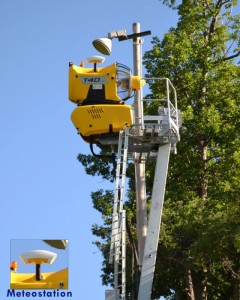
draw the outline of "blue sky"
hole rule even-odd
[[[0,115],[0,158],[1,166],[0,170],[1,186],[0,193],[1,205],[0,216],[1,238],[0,272],[1,276],[0,291],[0,299],[5,300],[9,283],[10,243],[13,240],[69,239],[69,289],[73,294],[73,299],[84,300],[92,299],[105,300],[105,288],[101,284],[101,254],[92,243],[96,238],[90,233],[92,224],[101,222],[101,216],[93,209],[90,197],[91,192],[101,188],[114,189],[113,185],[104,181],[100,178],[87,176],[76,158],[79,153],[90,154],[88,146],[79,137],[70,119],[71,112],[76,108],[68,99],[68,62],[71,61],[76,64],[97,53],[91,43],[97,37],[106,36],[108,32],[120,29],[126,29],[128,34],[132,33],[132,23],[140,22],[142,31],[151,30],[153,36],[161,37],[170,27],[175,25],[177,20],[176,14],[156,0],[88,1],[68,0],[0,0],[0,98],[1,104]],[[112,55],[106,59],[105,65],[118,61],[132,68],[132,45],[130,41],[119,43],[114,40]],[[151,48],[151,36],[144,37],[143,52]],[[15,250],[21,253],[21,247]]]

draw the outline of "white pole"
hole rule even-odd
[[[167,144],[159,146],[157,160],[155,169],[155,173],[153,186],[150,212],[149,216],[148,233],[145,244],[143,263],[140,282],[138,300],[150,300],[154,275],[157,253],[161,222],[165,190],[168,170],[168,166],[170,153],[171,144]]]
[[[138,251],[140,267],[142,265],[144,246],[147,232],[146,209],[146,195],[145,172],[145,162],[138,163],[140,162],[135,161],[135,171],[136,193],[136,215],[137,225]],[[133,53],[134,71],[134,75],[142,77],[142,39],[139,37],[133,39]],[[141,89],[140,91],[136,91],[134,100],[134,104],[135,122],[136,126],[140,129],[142,122],[141,115],[142,117],[141,94]],[[140,33],[140,23],[133,23],[133,33]]]
[[[125,300],[126,298],[126,211],[124,210],[122,210],[122,245],[122,292],[122,299]]]

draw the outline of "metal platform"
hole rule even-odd
[[[157,99],[143,98],[141,102],[142,107],[150,106],[151,105],[156,106],[154,114],[147,114],[146,112],[142,113],[141,120],[138,125],[134,125],[130,126],[128,152],[128,158],[140,161],[156,160],[157,156],[158,147],[162,145],[170,144],[172,152],[176,153],[176,145],[180,140],[179,129],[182,123],[182,119],[179,111],[177,107],[177,96],[174,88],[169,79],[165,78],[149,78],[144,79],[152,85],[156,84],[163,87],[163,98]],[[98,139],[101,145],[115,147],[117,150],[118,142],[118,134],[98,136],[100,137]]]

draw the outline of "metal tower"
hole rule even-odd
[[[113,212],[112,233],[110,255],[110,262],[114,262],[114,291],[108,291],[107,300],[115,300],[126,299],[126,292],[125,288],[126,272],[125,268],[126,264],[125,225],[124,194],[126,165],[128,159],[143,161],[156,160],[155,173],[151,201],[150,212],[148,218],[147,234],[144,248],[139,289],[138,296],[138,300],[150,300],[156,260],[160,229],[163,206],[168,167],[170,152],[176,153],[176,144],[180,140],[179,129],[181,125],[181,117],[177,105],[177,95],[175,89],[168,78],[145,78],[146,82],[151,85],[156,85],[160,87],[161,95],[160,99],[142,99],[142,106],[148,106],[153,103],[156,108],[153,114],[144,114],[142,110],[142,123],[125,128],[125,130],[120,131],[118,145],[117,170],[115,194]],[[120,287],[118,279],[120,273],[122,277]],[[121,186],[118,184],[121,179]],[[122,260],[120,264],[120,255]],[[120,271],[119,265],[122,267]],[[162,88],[164,85],[165,91]]]

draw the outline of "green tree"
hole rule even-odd
[[[239,180],[240,152],[239,127],[240,113],[239,106],[240,68],[238,64],[240,53],[240,18],[233,10],[238,1],[222,0],[183,0],[180,5],[178,1],[162,1],[173,9],[178,10],[179,20],[176,28],[171,28],[161,41],[155,36],[152,41],[152,49],[144,54],[144,62],[148,77],[168,77],[173,83],[177,90],[179,106],[183,117],[183,126],[181,130],[181,140],[178,146],[178,155],[171,155],[161,230],[152,299],[162,296],[183,300],[228,299],[240,299],[240,268],[239,257],[240,247]],[[92,194],[94,205],[104,216],[103,225],[93,225],[93,233],[102,239],[97,244],[104,256],[103,267],[103,282],[107,284],[112,282],[111,266],[108,265],[109,237],[111,223],[110,219],[112,199],[111,191],[99,191]],[[90,156],[79,155],[79,159],[85,167],[88,174],[93,175],[97,172],[106,179],[112,180],[110,165],[107,160],[98,161]],[[133,167],[130,163],[128,168],[129,184],[129,198],[126,204],[129,222],[134,234],[135,220],[135,187]],[[148,165],[147,170],[147,183],[149,199],[151,193],[154,165]],[[154,95],[159,93],[159,87],[152,83],[151,90]],[[131,285],[127,287],[131,292]],[[147,106],[147,110],[153,109]]]
[[[178,10],[179,16],[179,21],[176,28],[172,28],[161,42],[156,36],[153,40],[153,48],[145,54],[145,64],[149,77],[156,77],[165,76],[171,79],[177,89],[179,104],[183,118],[183,127],[181,131],[181,141],[178,146],[178,155],[171,159],[159,253],[159,272],[156,272],[154,292],[159,297],[158,282],[162,281],[164,286],[174,290],[177,299],[207,299],[207,294],[209,299],[239,299],[239,256],[238,239],[240,226],[237,220],[237,209],[239,202],[239,96],[238,92],[240,69],[235,60],[240,54],[239,48],[240,36],[239,15],[233,15],[235,1],[184,1],[177,7],[174,0],[168,5]],[[170,277],[167,284],[164,280],[165,271]],[[174,271],[178,278],[171,276]],[[157,87],[152,86],[153,94]],[[164,265],[164,271],[161,275],[161,270]]]

